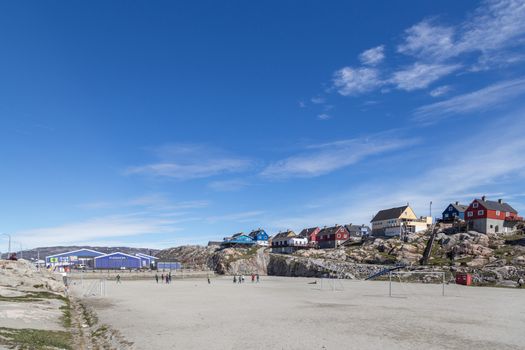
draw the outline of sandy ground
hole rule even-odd
[[[446,296],[441,296],[441,287],[437,285],[409,284],[394,284],[394,297],[388,297],[388,282],[341,281],[335,286],[344,290],[319,289],[319,285],[308,284],[315,279],[264,277],[259,285],[248,282],[242,285],[233,284],[230,278],[214,279],[211,285],[202,280],[190,280],[176,281],[170,285],[157,284],[153,281],[126,281],[121,284],[107,283],[107,298],[90,298],[87,302],[97,310],[100,321],[116,328],[139,349],[426,349],[525,349],[525,290],[466,287],[451,285],[446,287]]]

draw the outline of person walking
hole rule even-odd
[[[159,282],[159,278],[158,274],[155,274],[155,278],[157,285]]]
[[[170,270],[169,275],[169,283],[171,283],[172,279],[172,275]]]
[[[117,284],[121,283],[121,278],[120,274],[117,274],[116,278],[116,282]]]
[[[169,277],[166,273],[165,280],[166,284],[169,284]]]
[[[237,276],[235,275],[234,274],[233,281],[234,284],[237,283]]]
[[[253,272],[251,275],[251,280],[253,284],[255,281],[255,275]]]
[[[207,278],[208,284],[211,284],[210,277],[208,273]]]
[[[522,287],[524,283],[524,279],[523,278],[519,278],[518,283],[519,288],[523,288]]]
[[[256,283],[259,283],[260,278],[258,273],[257,275],[256,273]]]
[[[164,279],[164,275],[162,272],[161,276],[161,280],[163,283]]]
[[[239,285],[242,281],[241,282],[242,275],[239,275],[238,278],[238,283]]]

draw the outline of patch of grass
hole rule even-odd
[[[8,343],[7,345],[16,347],[16,349],[27,350],[67,349],[73,349],[71,345],[72,341],[71,333],[62,331],[38,330],[32,329],[16,329],[0,327],[0,342]]]
[[[57,300],[67,301],[67,298],[61,295],[50,292],[44,291],[39,291],[37,292],[28,292],[24,295],[16,296],[0,296],[0,301],[21,302],[33,302],[40,301],[46,299],[59,299]]]
[[[70,328],[72,324],[72,319],[71,306],[70,302],[67,298],[64,305],[59,308],[61,309],[63,314],[61,318],[62,323],[66,328]]]
[[[106,325],[102,325],[96,330],[92,332],[92,337],[103,337],[107,332],[109,330],[107,326]]]
[[[82,310],[82,316],[90,328],[98,322],[98,319],[81,303],[79,304]]]

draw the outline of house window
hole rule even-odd
[[[478,215],[484,215],[484,210],[478,210]]]
[[[474,203],[473,203],[472,207],[474,208],[478,208],[478,203],[476,202]]]
[[[449,217],[449,214],[445,214],[444,217],[447,218]]]
[[[500,211],[498,211],[500,210],[496,211],[496,216],[500,216]]]
[[[473,212],[469,211],[468,213],[467,211],[467,216],[470,217],[474,216],[473,215]]]
[[[506,212],[505,215],[507,217],[511,216],[510,215],[510,212]]]
[[[449,211],[453,211],[453,207],[449,207]]]

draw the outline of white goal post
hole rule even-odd
[[[389,274],[389,296],[391,297],[394,295],[393,290],[393,286],[399,284],[406,292],[410,284],[417,285],[437,285],[441,284],[441,295],[445,296],[446,273],[443,271],[390,271]],[[417,292],[414,294],[418,294]]]

